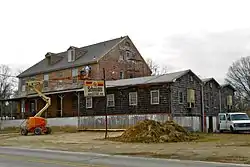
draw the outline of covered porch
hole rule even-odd
[[[46,118],[65,117],[75,117],[80,115],[80,96],[83,92],[83,90],[81,89],[75,89],[77,90],[72,90],[53,92],[51,92],[43,93],[47,96],[51,98],[51,104],[47,110],[41,115]],[[2,119],[24,119],[34,115],[38,112],[44,107],[46,103],[36,94],[32,94],[34,95],[29,95],[25,97],[14,98],[5,100],[1,100],[1,110],[0,114]]]

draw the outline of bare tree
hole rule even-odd
[[[229,67],[225,81],[233,86],[236,90],[237,91],[236,95],[236,101],[238,97],[238,106],[248,106],[249,103],[250,105],[250,56],[246,57],[243,57],[236,61]]]
[[[10,66],[4,65],[0,65],[0,99],[6,99],[11,98],[9,97],[13,94],[13,90],[15,86],[16,81],[14,80],[16,79],[11,76],[12,75],[11,70],[9,67]]]
[[[153,59],[148,58],[147,60],[146,58],[146,63],[147,63],[152,72],[152,75],[157,75],[166,74],[167,72],[167,67],[165,66],[162,68],[159,67],[161,66],[152,60]]]

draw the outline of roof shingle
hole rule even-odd
[[[79,48],[77,48],[79,52],[80,51],[84,53],[83,56],[81,56],[73,62],[68,62],[67,51],[51,55],[53,56],[60,57],[61,60],[54,64],[50,65],[45,58],[20,74],[19,73],[18,77],[25,77],[35,75],[40,73],[44,73],[68,68],[75,66],[85,65],[86,64],[90,64],[95,62],[109,51],[117,44],[127,37],[127,36],[118,38],[94,44]]]
[[[177,79],[186,74],[192,70],[183,70],[185,71],[180,71],[166,74],[157,76],[137,77],[139,78],[122,79],[121,80],[107,81],[106,83],[107,87],[115,87],[130,86],[144,84],[162,83],[165,82],[174,82],[176,78]]]

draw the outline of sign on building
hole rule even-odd
[[[105,96],[104,81],[100,80],[96,81],[89,80],[85,80],[84,83],[84,96],[87,97],[96,97]]]

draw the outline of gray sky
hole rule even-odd
[[[90,44],[126,35],[129,35],[141,53],[145,58],[151,58],[159,64],[167,66],[169,71],[173,71],[187,69],[192,69],[194,72],[203,77],[215,77],[219,82],[223,82],[223,78],[232,62],[243,56],[249,55],[250,45],[250,24],[249,19],[250,13],[249,6],[250,2],[240,0],[236,1],[226,0],[182,0],[184,1],[176,0],[172,1],[164,0],[128,0],[124,1],[112,0],[43,0],[39,1],[29,0],[9,0],[0,2],[0,19],[1,23],[0,30],[1,64],[8,64],[15,68],[26,68],[37,62],[43,58],[47,52],[61,52],[66,50],[70,46],[81,47]]]

